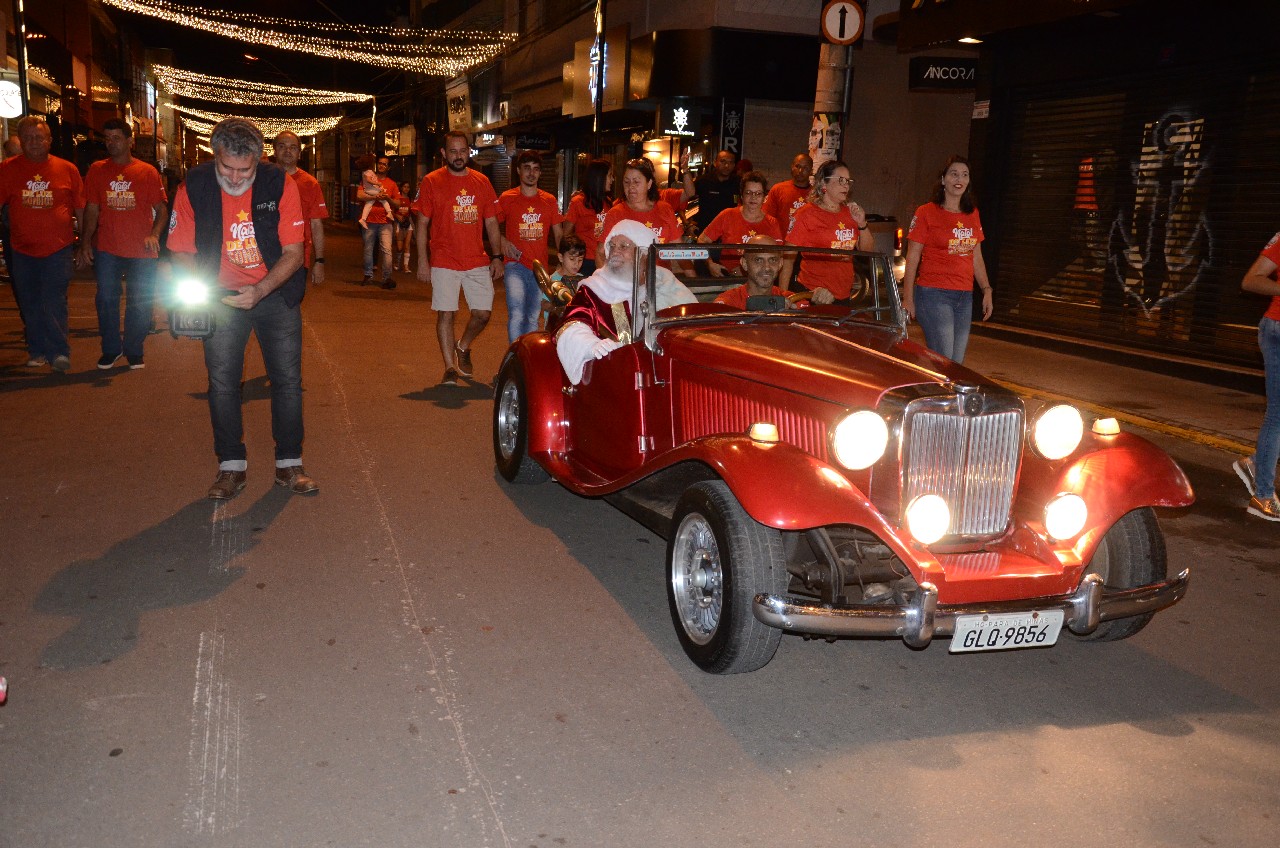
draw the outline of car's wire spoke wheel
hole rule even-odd
[[[695,484],[685,491],[677,505],[668,542],[668,604],[678,639],[689,658],[703,670],[713,673],[736,673],[756,670],[769,662],[781,641],[781,631],[757,621],[751,609],[755,593],[785,593],[789,581],[780,531],[758,523],[748,515],[723,481],[713,480]]]
[[[718,629],[723,605],[723,575],[718,547],[712,529],[703,516],[695,513],[686,516],[677,532],[672,567],[672,590],[685,634],[697,645],[707,645]]]
[[[513,483],[539,483],[549,479],[549,474],[528,455],[529,405],[523,367],[518,357],[513,355],[504,362],[496,382],[492,426],[492,438],[496,468],[503,478]]]
[[[1111,527],[1100,542],[1082,576],[1095,574],[1102,578],[1104,586],[1108,589],[1126,589],[1163,581],[1167,573],[1167,557],[1164,538],[1154,511],[1148,507],[1134,510],[1126,514]],[[1114,641],[1130,637],[1143,629],[1152,618],[1151,613],[1102,622],[1092,634],[1076,637],[1090,641]]]

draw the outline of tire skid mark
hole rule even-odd
[[[215,574],[227,572],[230,563],[238,556],[246,552],[249,540],[244,521],[238,520],[231,513],[227,502],[222,502],[214,507],[210,523],[210,543],[208,573]]]
[[[336,364],[329,355],[313,326],[304,319],[304,331],[308,334],[317,357],[323,361],[340,408],[347,442],[352,445],[361,478],[377,517],[377,523],[384,535],[391,552],[392,567],[399,582],[401,594],[402,620],[417,640],[425,668],[418,672],[433,681],[434,702],[445,712],[438,719],[449,724],[460,753],[465,777],[469,785],[479,790],[492,817],[497,836],[507,848],[512,844],[506,832],[491,781],[480,767],[470,748],[465,730],[462,706],[454,684],[459,675],[449,662],[450,651],[445,650],[443,659],[426,633],[425,619],[412,592],[405,563],[385,505],[374,479],[374,462],[366,443],[360,439],[351,415],[348,399]],[[485,833],[490,829],[482,819],[477,822]],[[415,710],[413,718],[420,719]]]
[[[225,675],[225,636],[215,632],[202,632],[200,636],[192,701],[191,732],[188,760],[188,788],[184,814],[184,827],[189,833],[212,836],[232,830],[242,824],[247,817],[241,803],[240,783],[245,731],[239,697]]]

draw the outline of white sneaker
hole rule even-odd
[[[1237,475],[1245,485],[1250,496],[1255,495],[1255,469],[1254,462],[1252,457],[1243,457],[1233,463],[1233,468]]]

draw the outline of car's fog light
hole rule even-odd
[[[1056,540],[1063,541],[1074,537],[1080,533],[1088,519],[1088,508],[1083,498],[1076,494],[1066,493],[1059,495],[1049,502],[1045,509],[1045,527],[1050,536]]]
[[[176,283],[175,292],[177,299],[185,305],[199,305],[207,302],[209,297],[209,289],[208,285],[194,278],[182,278]]]
[[[870,467],[883,456],[888,442],[888,428],[883,418],[874,412],[863,410],[847,416],[836,425],[832,437],[832,447],[835,458],[844,467],[851,470],[860,470]]]
[[[933,544],[947,534],[951,519],[949,508],[944,499],[936,494],[917,496],[908,507],[906,514],[908,528],[912,536],[924,545]]]
[[[756,422],[751,425],[748,431],[749,438],[756,442],[768,444],[776,444],[780,439],[778,428],[775,424],[768,422]]]
[[[1084,428],[1082,416],[1073,406],[1061,404],[1049,408],[1039,415],[1032,425],[1033,445],[1041,456],[1049,460],[1058,460],[1070,455],[1078,446],[1083,436]]]
[[[1095,419],[1092,429],[1095,434],[1105,436],[1112,436],[1117,435],[1121,432],[1119,423],[1117,419],[1113,417]]]

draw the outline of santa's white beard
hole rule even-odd
[[[595,291],[606,303],[616,303],[630,300],[632,293],[632,282],[630,268],[616,268],[607,262],[601,267],[597,268],[596,272],[581,283]]]

